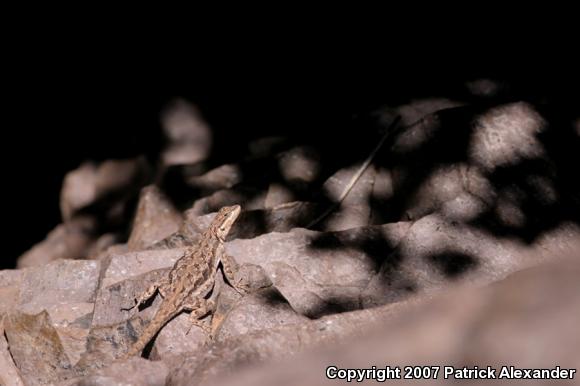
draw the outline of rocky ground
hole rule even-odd
[[[580,122],[555,118],[545,106],[490,97],[496,89],[486,82],[470,84],[473,98],[464,102],[441,99],[416,100],[406,105],[378,109],[372,116],[373,126],[355,135],[366,136],[367,147],[348,148],[348,139],[322,145],[299,138],[266,137],[250,142],[236,159],[214,158],[211,151],[212,132],[193,105],[178,100],[162,118],[168,144],[156,163],[144,158],[84,164],[66,176],[61,193],[62,224],[18,259],[18,269],[0,271],[0,385],[166,385],[237,384],[268,385],[284,380],[288,385],[334,383],[324,378],[327,365],[356,368],[434,364],[462,366],[579,367],[580,342],[576,327],[580,320],[579,197],[575,183]],[[225,247],[241,266],[237,277],[253,290],[243,297],[219,279],[220,295],[212,326],[216,335],[211,341],[200,328],[190,328],[186,313],[176,317],[163,328],[142,358],[116,360],[140,334],[160,303],[159,297],[141,311],[127,311],[135,296],[168,271],[188,246],[194,244],[220,207],[237,203],[244,209]],[[343,202],[339,197],[364,160],[397,116],[402,119]],[[327,217],[309,227],[328,207],[337,207]]]

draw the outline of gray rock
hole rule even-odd
[[[273,183],[268,187],[268,191],[265,199],[264,208],[272,208],[282,204],[297,201],[298,198],[294,192],[289,188],[283,184],[277,183]]]
[[[9,344],[12,357],[26,385],[40,385],[54,382],[65,376],[70,369],[71,365],[56,330],[53,326],[49,316],[45,310],[36,315],[30,315],[19,313],[14,313],[5,317],[4,323],[6,336]]]
[[[305,202],[293,202],[262,210],[243,210],[228,236],[229,240],[240,238],[252,238],[270,232],[287,232],[297,227],[305,226],[321,213],[324,208],[320,204]],[[185,212],[185,219],[179,231],[152,246],[150,249],[161,249],[180,248],[193,245],[198,241],[201,235],[209,226],[217,213],[200,216],[196,215],[195,211],[189,210]]]
[[[487,78],[481,78],[470,81],[466,83],[466,87],[471,94],[475,96],[480,97],[490,98],[497,97],[507,86],[496,80]]]
[[[288,144],[288,140],[283,137],[279,137],[274,136],[268,137],[259,138],[250,142],[248,145],[248,149],[251,157],[260,158],[266,157],[275,154],[280,148],[285,146]]]
[[[216,341],[202,350],[187,355],[174,363],[167,383],[174,386],[207,384],[219,376],[225,376],[234,374],[244,367],[270,361],[286,360],[308,349],[313,349],[323,345],[336,344],[348,337],[365,335],[370,327],[389,320],[398,314],[414,306],[415,302],[410,301],[369,310],[362,310],[326,316],[316,320],[304,320],[294,323],[247,333]],[[293,368],[293,373],[299,368]]]
[[[8,312],[13,309],[18,305],[20,293],[20,287],[25,270],[21,269],[22,270],[0,270],[0,316]]]
[[[173,249],[169,250],[131,252],[112,256],[108,266],[101,279],[100,287],[95,300],[95,310],[92,322],[93,327],[102,327],[126,321],[131,315],[122,309],[131,307],[134,303],[134,299],[152,283],[163,275],[183,254],[184,250]],[[145,312],[152,312],[148,307]]]
[[[469,282],[475,284],[487,283],[504,278],[507,274],[539,262],[543,256],[549,256],[568,247],[580,237],[580,228],[571,224],[565,224],[545,234],[532,245],[527,247],[516,242],[498,238],[479,228],[456,222],[435,214],[424,217],[412,225],[405,237],[398,245],[397,249],[385,259],[379,271],[362,294],[363,304],[365,308],[402,300],[419,292],[430,293],[437,291],[453,282]]]
[[[189,314],[185,313],[181,313],[165,325],[156,338],[149,358],[153,360],[165,360],[174,356],[182,355],[186,353],[190,353],[202,348],[208,343],[210,338],[205,334],[201,328],[192,325],[189,319]]]
[[[348,231],[324,234],[303,229],[295,229],[287,233],[271,233],[249,240],[233,240],[227,244],[228,253],[235,257],[239,264],[254,264],[263,267],[268,277],[293,308],[301,314],[309,316],[318,316],[329,313],[360,308],[360,294],[374,275],[381,261],[392,252],[411,224],[400,223],[378,227],[356,229]]]
[[[14,362],[11,354],[9,350],[8,342],[6,340],[3,327],[0,324],[0,384],[7,386],[24,386],[24,382],[20,375],[20,373]],[[1,310],[0,314],[2,314]]]
[[[307,317],[300,315],[295,311],[275,288],[271,287],[243,297],[230,309],[225,312],[217,312],[215,316],[219,319],[222,314],[225,318],[216,323],[220,324],[216,339],[223,341],[233,337],[262,330],[266,330],[284,325],[289,325],[303,323],[309,320]],[[219,300],[223,302],[223,295]],[[228,287],[227,291],[232,291]]]
[[[204,194],[210,194],[216,191],[224,189],[228,189],[242,182],[243,178],[243,174],[240,166],[236,164],[225,164],[211,170],[201,175],[191,176],[186,179],[185,183],[193,188],[200,190]]]
[[[89,376],[83,377],[79,377],[58,383],[57,386],[82,386],[86,385],[103,386],[132,385],[139,386],[165,386],[168,373],[168,370],[165,364],[159,361],[149,361],[142,358],[135,357],[121,362],[116,362],[95,372]]]
[[[129,250],[141,250],[161,240],[177,231],[182,222],[182,216],[174,207],[167,197],[155,186],[148,186],[143,189],[141,193],[129,239],[127,243]]]
[[[553,263],[518,272],[499,282],[484,288],[457,288],[446,294],[441,294],[432,299],[425,299],[373,325],[366,325],[361,334],[322,349],[318,346],[291,358],[293,366],[288,366],[289,355],[277,363],[273,362],[241,370],[242,363],[238,362],[234,374],[216,381],[216,374],[228,374],[228,370],[206,371],[205,384],[210,383],[221,386],[234,385],[268,385],[278,381],[290,385],[307,385],[336,384],[336,380],[324,379],[326,368],[331,364],[341,368],[368,368],[374,364],[379,368],[383,366],[406,366],[416,363],[451,366],[458,368],[489,365],[498,370],[503,366],[531,369],[562,367],[575,370],[580,359],[580,338],[576,332],[580,309],[572,306],[580,303],[580,289],[578,279],[580,265],[576,258],[563,260],[552,254]],[[184,376],[190,369],[184,368],[174,370],[169,379],[171,385],[195,385],[201,369],[199,364],[190,384]],[[457,384],[457,379],[445,379],[439,373],[437,384]],[[408,384],[407,379],[391,379],[390,383]],[[537,380],[523,380],[518,382],[527,385],[537,384]],[[489,384],[489,379],[471,381],[475,384]],[[373,313],[392,306],[383,306],[366,312]]]
[[[400,126],[407,126],[415,124],[425,117],[438,111],[458,107],[464,105],[464,102],[457,101],[444,98],[425,98],[413,100],[409,103],[394,107],[383,107],[374,113],[377,117],[380,124],[384,127],[389,127],[396,117],[396,116],[400,116],[401,119]]]
[[[199,199],[195,201],[191,209],[187,211],[187,217],[200,216],[216,212],[223,207],[237,204],[242,206],[246,210],[255,210],[264,208],[265,194],[259,190],[251,188],[246,188],[239,186],[229,189],[219,190],[208,196]]]
[[[70,219],[79,209],[87,206],[96,201],[97,197],[96,181],[97,177],[97,166],[93,163],[89,162],[85,162],[76,169],[67,173],[64,179],[61,192],[60,203],[61,214],[64,219]]]
[[[93,261],[78,261],[62,260],[40,267],[31,268],[24,271],[21,282],[18,311],[35,314],[43,310],[51,310],[52,308],[68,304],[90,303],[94,302],[99,278],[99,262]],[[51,314],[51,318],[57,318]]]
[[[279,154],[278,157],[278,165],[279,171],[282,177],[286,182],[298,187],[302,187],[313,182],[319,177],[321,170],[320,157],[315,149],[307,146],[302,146],[298,147],[295,147]]]
[[[162,300],[160,296],[156,296],[148,306],[139,311],[135,309],[128,311],[134,304],[134,299],[151,285],[165,275],[178,258],[182,256],[184,251],[180,249],[133,252],[121,255],[112,255],[110,263],[102,278],[101,285],[96,301],[91,333],[89,340],[95,343],[89,346],[89,352],[83,361],[82,368],[90,367],[90,363],[94,361],[94,356],[102,355],[106,358],[114,358],[124,351],[138,338],[148,322],[155,314]],[[187,314],[181,314],[165,325],[157,337],[151,351],[151,359],[161,359],[171,355],[177,355],[182,351],[189,352],[204,344],[207,338],[197,327],[191,328]],[[107,359],[102,361],[107,364]]]
[[[99,262],[93,261],[65,261],[52,262],[42,267],[30,268],[24,271],[19,288],[18,305],[13,309],[26,315],[35,315],[42,311],[46,311],[50,325],[58,335],[59,342],[70,363],[75,363],[84,351],[90,325],[99,276]]]
[[[477,119],[468,152],[471,163],[487,171],[491,171],[499,167],[513,165],[525,159],[537,158],[545,156],[546,152],[538,137],[538,135],[547,129],[546,121],[533,107],[525,102],[516,103],[503,105],[490,109]]]
[[[367,168],[338,207],[323,220],[323,225],[318,226],[323,230],[328,231],[339,231],[363,226],[370,225],[371,213],[370,199],[372,195],[376,176],[376,170],[372,166]],[[353,176],[357,173],[360,168],[361,164],[357,164],[338,171],[325,182],[322,189],[331,202],[338,203],[343,193],[350,183]]]
[[[406,217],[410,219],[418,219],[426,215],[437,211],[445,213],[448,218],[459,221],[468,222],[476,219],[492,206],[496,197],[496,192],[487,178],[476,168],[463,164],[456,164],[449,166],[443,166],[433,171],[422,183],[410,199],[407,206]]]
[[[59,259],[79,259],[85,257],[88,253],[95,238],[94,231],[97,223],[91,217],[77,217],[64,224],[60,224],[47,235],[46,239],[37,244],[18,258],[17,263],[18,268],[30,267],[43,265]]]
[[[144,157],[125,160],[112,160],[106,161],[97,166],[92,163],[86,163],[77,169],[67,174],[64,180],[60,200],[61,213],[65,223],[75,216],[79,211],[92,205],[99,201],[107,200],[114,196],[121,201],[133,196],[138,190],[148,177],[149,169]]]
[[[119,245],[120,237],[118,234],[112,233],[105,233],[97,238],[90,247],[87,252],[87,259],[94,260],[101,260],[110,250],[114,250]]]
[[[193,164],[207,159],[211,150],[212,140],[212,134],[210,128],[203,118],[198,108],[192,104],[182,99],[179,99],[172,102],[164,111],[161,118],[163,130],[169,144],[162,154],[163,165],[167,166]]]

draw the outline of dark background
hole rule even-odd
[[[452,46],[426,41],[403,50],[386,45],[368,47],[335,45],[331,54],[324,43],[308,49],[273,49],[268,45],[252,51],[243,45],[231,50],[218,46],[219,55],[191,50],[192,57],[185,62],[168,52],[156,53],[147,50],[145,56],[134,56],[121,48],[115,52],[103,51],[58,49],[44,42],[32,47],[23,46],[6,56],[9,69],[4,72],[5,110],[2,119],[2,143],[4,248],[0,262],[0,268],[13,268],[16,257],[44,237],[60,220],[58,205],[59,192],[64,174],[88,159],[125,158],[144,153],[153,158],[163,144],[160,133],[159,112],[175,96],[185,97],[198,105],[214,131],[219,152],[236,152],[242,142],[263,135],[291,134],[307,140],[332,142],[335,138],[353,136],[353,121],[384,103],[395,104],[426,96],[463,97],[465,81],[485,77],[504,80],[515,86],[515,98],[539,100],[545,97],[568,113],[578,106],[578,71],[571,50],[541,49],[536,45],[509,44],[500,51],[489,50],[494,43],[460,43]]]

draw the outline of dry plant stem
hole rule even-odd
[[[367,157],[364,162],[349,182],[341,194],[338,200],[328,207],[329,208],[318,217],[307,225],[306,228],[310,228],[316,225],[337,208],[345,198],[368,167],[377,153],[391,133],[393,133],[401,117],[397,115],[377,145]]]

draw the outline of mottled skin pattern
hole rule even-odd
[[[215,301],[206,298],[214,287],[216,274],[221,261],[224,274],[230,285],[234,286],[233,276],[236,265],[232,258],[225,254],[224,241],[241,210],[240,206],[236,205],[222,208],[202,236],[198,244],[188,249],[184,255],[175,264],[167,276],[149,287],[136,301],[134,308],[145,302],[158,291],[163,299],[159,309],[142,334],[124,357],[129,357],[139,354],[150,341],[166,323],[182,311],[191,311],[190,318],[192,324],[203,328],[205,332],[209,333],[208,328],[200,322],[199,318],[215,310]],[[238,292],[242,292],[240,288],[234,287]]]

